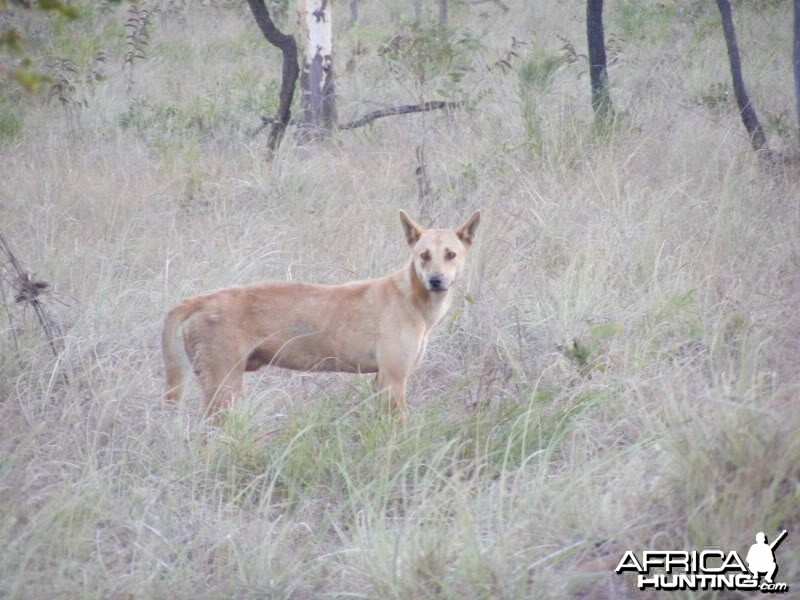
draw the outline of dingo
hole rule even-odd
[[[388,394],[404,422],[407,416],[405,397],[407,380],[425,352],[430,330],[444,315],[452,301],[452,290],[463,270],[467,251],[474,241],[481,214],[477,210],[459,230],[423,229],[401,210],[400,219],[412,255],[405,267],[385,277],[330,286],[294,283],[265,282],[227,288],[185,300],[170,311],[165,321],[162,337],[168,399],[178,401],[183,394],[183,372],[176,345],[177,329],[182,324],[185,349],[204,392],[206,411],[217,413],[230,405],[236,396],[241,394],[244,373],[269,365],[298,370],[376,373],[377,392]]]

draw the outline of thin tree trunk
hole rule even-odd
[[[351,27],[355,25],[358,20],[359,0],[350,0],[350,19],[349,26]]]
[[[607,63],[602,16],[603,8],[603,0],[587,0],[587,32],[590,69],[591,100],[594,113],[596,118],[606,120],[614,115],[613,107],[608,87]]]
[[[798,137],[800,135],[800,0],[794,0],[794,45],[793,50],[794,66],[793,64],[794,75],[797,116]],[[800,143],[800,136],[797,141]]]
[[[417,165],[415,168],[415,175],[418,187],[418,199],[420,207],[420,215],[421,219],[428,220],[429,216],[429,208],[430,202],[434,195],[427,171],[427,167],[423,141],[423,144],[418,145],[416,149]]]
[[[414,21],[418,24],[421,20],[422,16],[422,0],[413,0],[414,17]]]
[[[332,17],[331,2],[327,0],[301,0],[301,24],[305,44],[304,61],[301,77],[301,105],[304,124],[316,133],[332,130],[337,121],[333,64]]]
[[[264,0],[247,0],[256,21],[267,41],[281,50],[283,59],[281,87],[279,97],[279,106],[276,118],[272,123],[268,141],[268,146],[272,154],[278,148],[291,117],[291,108],[299,72],[296,41],[292,35],[285,34],[279,31],[274,24],[265,5]]]
[[[439,23],[442,27],[446,27],[448,24],[448,0],[439,0]]]
[[[767,140],[759,121],[755,110],[746,91],[742,73],[740,57],[730,3],[728,0],[716,0],[722,19],[723,30],[727,48],[735,96],[740,112],[743,123],[750,138],[752,147],[755,151],[764,150],[768,151]]]

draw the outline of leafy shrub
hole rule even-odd
[[[400,82],[412,85],[417,93],[421,93],[430,86],[435,85],[438,93],[445,97],[452,97],[461,91],[459,85],[467,74],[474,71],[473,61],[475,53],[483,47],[482,42],[470,30],[452,31],[438,25],[425,25],[418,22],[402,26],[400,30],[384,43],[379,52],[388,64],[390,70]]]

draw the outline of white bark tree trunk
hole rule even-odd
[[[798,135],[800,135],[800,0],[794,0],[794,22],[793,65],[795,88]]]
[[[334,80],[332,24],[332,8],[330,0],[299,0],[301,28],[304,46],[303,65],[301,76],[301,106],[304,123],[313,130],[320,132],[332,129],[337,121]]]

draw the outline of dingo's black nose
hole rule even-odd
[[[429,286],[432,291],[444,291],[444,283],[442,275],[434,275],[429,278]]]

